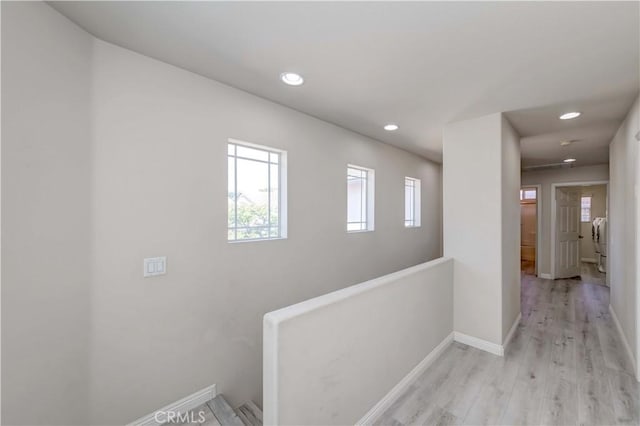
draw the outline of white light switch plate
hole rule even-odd
[[[166,274],[167,264],[167,256],[162,256],[164,257],[145,258],[143,264],[143,277],[149,277]]]

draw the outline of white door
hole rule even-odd
[[[579,188],[563,188],[561,187],[556,189],[556,223],[555,266],[556,271],[555,278],[566,278],[580,276],[580,257],[579,250],[580,228],[580,205],[581,197]]]

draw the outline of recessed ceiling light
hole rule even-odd
[[[562,120],[567,120],[576,118],[580,116],[582,114],[579,112],[567,112],[569,113],[562,114],[559,118]]]
[[[576,161],[576,159],[574,158],[568,158],[564,160],[562,160],[566,163],[571,163]]]
[[[285,72],[280,75],[281,80],[285,83],[285,84],[293,86],[298,86],[303,84],[304,80],[302,76],[296,73],[290,72]]]
[[[562,146],[566,146],[570,145],[573,141],[567,140],[563,140],[565,141],[561,141],[560,144]]]
[[[387,131],[394,131],[398,129],[399,127],[398,125],[391,123],[388,124],[384,126],[384,128]]]

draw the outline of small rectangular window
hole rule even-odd
[[[537,189],[535,188],[529,188],[525,189],[521,189],[520,192],[520,200],[536,200],[537,198]]]
[[[374,230],[374,170],[356,166],[349,165],[347,169],[347,231],[351,232],[368,231]]]
[[[421,200],[420,193],[421,195],[420,185],[421,181],[415,178],[405,177],[405,208],[404,223],[405,227],[420,227],[421,223]]]
[[[591,220],[591,205],[592,197],[590,196],[585,196],[581,197],[581,222],[590,222]]]
[[[262,240],[286,238],[286,171],[284,167],[286,156],[286,152],[274,149],[230,140],[228,144],[228,241]]]

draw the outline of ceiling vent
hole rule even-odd
[[[539,171],[559,169],[569,168],[573,167],[571,163],[567,163],[561,162],[563,163],[553,163],[541,165],[529,166],[522,167],[522,171],[526,172],[529,171]]]

